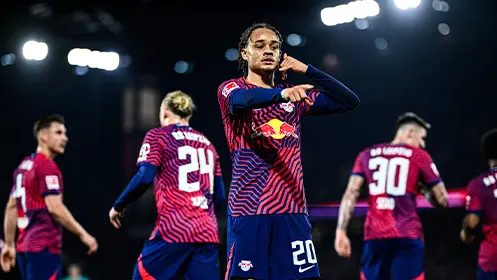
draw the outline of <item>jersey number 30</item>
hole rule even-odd
[[[410,161],[405,158],[397,157],[389,159],[382,157],[374,157],[369,160],[369,169],[374,171],[372,175],[374,182],[369,184],[369,191],[370,195],[379,195],[384,193],[395,196],[400,196],[405,195]]]
[[[190,159],[190,163],[180,166],[178,172],[178,177],[179,189],[186,192],[194,192],[200,190],[200,183],[198,180],[194,182],[188,182],[188,174],[192,172],[199,172],[199,174],[209,174],[209,184],[210,182],[209,190],[210,194],[213,194],[214,182],[214,155],[211,150],[207,150],[207,151],[203,148],[194,148],[190,146],[183,146],[178,148],[178,158],[181,160],[186,160],[189,155]]]

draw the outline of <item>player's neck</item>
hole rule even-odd
[[[173,125],[178,125],[189,126],[189,121],[181,118],[168,118],[166,121],[164,126]]]
[[[496,168],[497,168],[497,160],[490,159],[489,162],[488,162],[491,169]]]
[[[47,148],[49,147],[46,147],[38,146],[36,152],[44,155],[48,158],[52,160],[54,159],[56,155]]]
[[[253,72],[249,70],[246,80],[250,83],[257,86],[266,88],[270,88],[274,87],[274,73],[269,74],[263,73],[262,74]]]

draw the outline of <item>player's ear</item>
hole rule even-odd
[[[248,60],[247,51],[247,49],[246,48],[242,48],[240,52],[241,57],[246,61]]]
[[[48,140],[48,136],[47,129],[43,129],[41,130],[40,130],[38,134],[38,138],[40,142],[46,142]]]

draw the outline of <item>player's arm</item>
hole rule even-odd
[[[219,158],[217,158],[216,161],[215,172],[214,193],[214,204],[216,209],[220,209],[221,208],[225,205],[226,199],[225,189],[222,174]]]
[[[422,184],[419,184],[421,193],[422,193],[425,198],[433,207],[440,208],[444,208],[448,207],[448,194],[445,185],[443,181],[439,181],[441,182],[436,183],[433,187],[429,188]]]
[[[4,232],[5,244],[6,246],[15,247],[16,219],[17,221],[17,203],[15,198],[11,195],[6,206],[4,220]]]
[[[274,104],[286,102],[282,94],[283,89],[279,88],[280,89],[258,88],[244,89],[236,88],[230,92],[229,99],[229,106],[231,114],[235,114],[240,111],[261,108]]]
[[[448,194],[444,183],[439,173],[437,168],[430,155],[426,151],[422,150],[418,150],[414,155],[414,160],[418,165],[421,172],[422,180],[424,184],[427,188],[423,193],[426,199],[435,207],[448,207]]]
[[[462,231],[461,229],[460,236],[462,241],[467,244],[471,243],[474,238],[476,228],[480,222],[480,218],[482,209],[482,204],[478,192],[478,183],[474,181],[471,181],[468,186],[466,207],[467,213],[463,220]]]
[[[44,200],[47,207],[48,211],[56,221],[58,221],[64,228],[80,238],[88,234],[84,228],[76,221],[72,214],[65,205],[62,201],[60,194],[49,194],[44,196]]]
[[[158,167],[146,162],[141,165],[139,169],[129,183],[126,188],[115,202],[113,208],[118,212],[122,212],[127,206],[135,201],[139,198],[145,193],[149,186],[153,181]]]
[[[356,175],[354,174],[350,176],[347,188],[342,198],[339,210],[339,216],[337,226],[337,231],[343,232],[345,233],[351,219],[353,215],[358,198],[359,197],[361,188],[364,183],[364,178],[360,175]]]
[[[305,73],[306,76],[321,87],[321,89],[315,99],[313,104],[310,109],[311,113],[314,115],[323,115],[352,110],[356,108],[360,103],[358,96],[351,90],[342,83],[333,77],[309,64]]]

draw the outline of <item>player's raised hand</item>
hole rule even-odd
[[[283,57],[283,61],[281,62],[279,70],[282,74],[282,79],[285,80],[287,79],[287,74],[288,70],[291,70],[298,74],[302,74],[306,72],[308,67],[309,66],[296,59],[290,56],[289,56],[285,53]]]
[[[124,215],[124,210],[120,212],[119,212],[113,208],[112,208],[109,213],[109,218],[112,225],[117,229],[119,229],[121,226],[120,217],[123,217]]]
[[[309,84],[305,84],[303,85],[299,85],[289,88],[284,89],[282,92],[283,98],[294,103],[296,102],[305,101],[308,105],[312,106],[313,102],[309,99],[306,93],[306,90],[309,90],[313,88],[313,86]]]
[[[16,259],[16,252],[15,247],[5,245],[2,250],[0,256],[0,263],[1,267],[4,272],[9,272],[15,267]]]
[[[340,230],[337,230],[334,246],[336,251],[338,255],[342,257],[349,258],[351,255],[351,246],[350,241],[345,232]]]
[[[95,238],[89,234],[87,233],[81,237],[81,241],[88,247],[88,251],[87,254],[90,255],[94,254],[98,249],[98,244]]]

